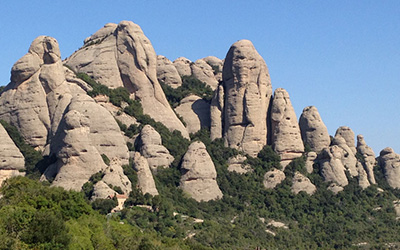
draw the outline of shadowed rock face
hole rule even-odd
[[[304,151],[304,146],[301,137],[300,129],[297,120],[296,115],[292,106],[289,95],[286,90],[279,88],[275,90],[273,99],[272,104],[271,113],[272,137],[272,145],[275,152],[281,156],[281,165],[285,167],[288,164],[295,158],[300,157]]]
[[[378,159],[379,165],[383,168],[385,177],[386,180],[391,187],[399,189],[400,187],[400,155],[395,153],[393,149],[389,147],[387,147],[380,152],[380,155]]]
[[[312,151],[319,152],[324,148],[328,147],[330,144],[330,137],[327,128],[323,122],[316,107],[312,106],[304,108],[299,120],[299,124],[301,132],[302,140],[310,146]]]
[[[175,109],[176,113],[182,117],[186,124],[187,131],[190,133],[195,133],[202,128],[210,128],[210,104],[205,101],[201,98],[195,95],[190,95],[181,100],[180,105]]]
[[[184,156],[181,167],[182,174],[180,182],[180,187],[193,198],[198,201],[205,201],[214,200],[222,198],[222,193],[216,181],[217,174],[213,163],[211,158],[208,153],[205,146],[202,142],[197,141],[192,143],[189,147],[188,150]]]
[[[233,44],[227,54],[223,68],[223,91],[218,87],[218,92],[211,104],[211,132],[213,139],[218,138],[221,132],[227,146],[238,149],[252,156],[256,156],[257,154],[267,142],[267,116],[270,99],[271,99],[272,89],[267,66],[250,41],[246,40],[242,40]],[[221,115],[222,122],[219,121],[219,115]],[[220,101],[222,97],[224,101]]]
[[[189,138],[188,133],[169,105],[165,96],[157,79],[157,57],[153,48],[149,40],[143,33],[139,26],[129,21],[123,21],[118,24],[107,24],[93,35],[85,40],[85,45],[66,60],[66,64],[78,72],[85,72],[101,83],[111,88],[124,87],[128,89],[130,93],[134,94],[135,98],[141,101],[144,113],[149,115],[157,121],[162,123],[172,131],[177,130],[181,132],[184,137]]]

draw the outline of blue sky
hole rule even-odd
[[[363,134],[367,143],[372,147],[377,155],[387,145],[400,154],[400,1],[312,1],[240,1],[158,1],[154,0],[140,1],[48,1],[1,1],[0,20],[0,85],[5,85],[9,82],[10,70],[15,61],[26,53],[32,40],[41,35],[53,36],[59,41],[62,57],[66,58],[81,46],[84,39],[109,22],[117,23],[123,20],[130,20],[141,26],[146,36],[151,40],[156,52],[173,60],[182,55],[194,61],[210,55],[224,58],[231,44],[240,39],[250,39],[269,67],[273,88],[283,87],[288,90],[298,118],[304,107],[312,105],[317,107],[331,135],[342,125],[351,127],[356,134]]]

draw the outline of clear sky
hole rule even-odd
[[[336,129],[340,126],[349,126],[357,134],[363,134],[367,143],[372,147],[376,155],[384,148],[388,146],[400,154],[400,0],[388,1],[346,1],[342,0],[272,1],[239,0],[201,1],[178,0],[163,1],[159,0],[133,1],[104,0],[86,1],[22,0],[24,1],[1,1],[0,10],[0,85],[5,85],[9,82],[11,66],[26,53],[32,40],[41,35],[53,36],[58,40],[63,58],[67,57],[83,45],[83,40],[95,32],[108,22],[118,23],[122,20],[130,20],[141,26],[146,36],[151,40],[156,52],[173,60],[183,55],[193,61],[211,55],[223,59],[232,43],[241,39],[250,39],[269,67],[273,88],[283,87],[288,91],[298,118],[304,107],[311,105],[316,106],[331,135],[335,134]]]

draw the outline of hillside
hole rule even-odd
[[[11,69],[11,81],[0,93],[0,181],[5,180],[1,189],[0,210],[0,237],[5,244],[2,249],[257,249],[315,249],[350,248],[383,249],[400,247],[398,232],[400,228],[400,156],[390,148],[383,149],[377,157],[362,135],[355,135],[350,127],[339,127],[334,136],[330,135],[316,107],[306,106],[298,119],[287,91],[282,88],[273,89],[267,65],[250,40],[241,40],[234,43],[223,60],[212,56],[192,62],[182,56],[173,62],[155,52],[149,40],[138,25],[127,20],[117,24],[109,23],[85,40],[84,45],[62,61],[57,39],[42,35],[33,41],[28,51]]]

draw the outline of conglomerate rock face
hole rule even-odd
[[[188,133],[183,125],[174,113],[167,100],[157,79],[157,56],[149,40],[144,34],[139,26],[130,21],[123,21],[118,24],[107,24],[93,35],[85,40],[85,45],[66,60],[66,64],[77,72],[82,72],[86,73],[102,84],[111,88],[124,87],[137,98],[141,102],[144,113],[149,115],[155,120],[162,123],[171,130],[177,130],[181,132],[184,137],[189,138]]]
[[[291,190],[294,194],[298,194],[299,192],[303,191],[310,195],[314,194],[316,190],[316,188],[314,184],[312,184],[310,180],[305,176],[299,172],[295,172],[294,176],[292,180],[292,185]]]
[[[182,174],[180,182],[180,186],[184,192],[188,193],[191,197],[198,201],[206,201],[220,199],[223,195],[217,183],[216,179],[217,175],[214,164],[205,147],[204,143],[198,141],[194,141],[189,147],[186,153],[183,158],[182,162],[181,167]]]
[[[145,157],[142,156],[139,152],[135,152],[133,159],[134,161],[134,167],[137,172],[138,180],[138,187],[142,192],[144,194],[148,193],[154,196],[159,194],[155,184],[152,173],[150,169],[147,161]]]
[[[327,127],[325,125],[322,120],[316,107],[312,106],[304,108],[299,120],[299,124],[301,132],[302,139],[305,143],[309,145],[312,151],[319,152],[324,148],[328,147],[330,144],[330,138]]]
[[[220,107],[218,100],[214,100],[211,105],[211,119],[218,119],[218,111],[214,107],[219,106],[222,118],[222,122],[211,120],[211,133],[213,138],[218,138],[220,130],[227,146],[240,150],[252,156],[256,156],[267,142],[267,114],[272,92],[272,88],[267,66],[250,41],[246,40],[240,40],[232,45],[226,56],[223,68],[223,80],[224,96],[219,95],[215,98],[224,98],[224,106]],[[219,94],[221,89],[217,89]],[[223,128],[218,127],[223,124]]]
[[[320,162],[321,173],[324,178],[325,182],[331,182],[337,185],[337,186],[344,187],[348,185],[348,181],[345,172],[345,167],[343,163],[342,164],[343,150],[339,146],[335,145],[328,148],[323,149],[320,155],[319,164]]]
[[[390,187],[399,189],[400,187],[400,155],[395,153],[393,149],[389,147],[387,147],[380,152],[380,155],[378,159],[379,164],[383,169],[385,178]]]
[[[272,137],[271,135],[272,146],[274,150],[281,158],[281,165],[285,167],[287,165],[295,158],[300,157],[304,151],[304,145],[301,136],[299,125],[298,126],[296,115],[292,106],[289,95],[285,89],[277,88],[274,93],[271,110],[271,121],[272,129],[271,127]]]

